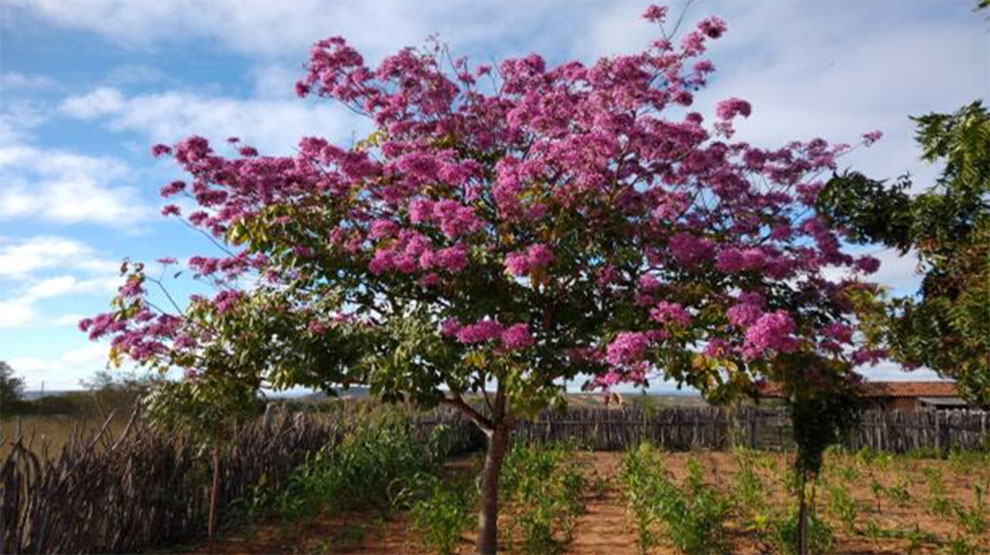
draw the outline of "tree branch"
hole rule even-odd
[[[494,429],[494,425],[492,421],[467,404],[459,394],[453,394],[453,397],[446,397],[441,400],[441,404],[449,405],[456,408],[462,412],[480,428],[486,432],[490,432]]]

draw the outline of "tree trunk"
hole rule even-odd
[[[217,518],[217,506],[220,482],[219,469],[220,464],[219,451],[219,447],[214,446],[212,456],[213,472],[209,503],[208,522],[208,545],[212,546],[214,538]]]
[[[808,551],[807,546],[807,509],[805,492],[806,486],[806,475],[802,470],[800,478],[799,505],[797,540],[797,547],[799,555],[807,555]]]
[[[489,435],[489,443],[482,475],[481,488],[481,509],[479,517],[479,524],[477,544],[477,552],[482,555],[494,555],[497,551],[498,490],[500,473],[512,427],[511,422],[503,421],[497,422]]]

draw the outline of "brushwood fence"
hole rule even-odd
[[[16,438],[7,457],[0,463],[0,499],[1,553],[128,553],[187,542],[206,535],[213,470],[210,451],[184,437],[167,437],[145,427],[133,418],[122,434],[115,438],[107,433],[107,426],[91,437],[76,435],[55,455],[27,438]],[[222,511],[247,498],[259,484],[277,490],[288,476],[314,452],[335,446],[358,421],[345,415],[278,413],[239,428],[230,438],[219,459],[217,507]],[[413,435],[424,441],[436,424],[448,424],[451,451],[456,452],[479,448],[485,439],[471,424],[447,411],[436,411],[421,417],[426,424],[414,424]]]
[[[515,432],[514,438],[530,441],[574,440],[596,450],[622,450],[646,441],[668,450],[704,449],[721,450],[739,446],[765,450],[788,450],[793,448],[790,418],[784,408],[745,407],[732,409],[704,407],[675,407],[656,409],[630,408],[619,409],[583,408],[560,413],[543,412],[531,420],[520,422]],[[871,410],[862,412],[859,426],[847,438],[844,447],[853,450],[864,448],[894,452],[920,451],[979,450],[990,449],[990,412],[965,410],[908,412]]]

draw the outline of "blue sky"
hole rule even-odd
[[[6,0],[0,7],[0,355],[26,377],[28,388],[70,389],[105,365],[106,345],[90,343],[74,326],[78,318],[104,310],[117,284],[117,267],[125,255],[137,260],[211,252],[205,240],[174,221],[159,217],[158,187],[178,176],[170,162],[151,159],[147,150],[153,142],[174,142],[194,132],[216,141],[235,135],[266,153],[288,153],[302,135],[322,135],[344,142],[368,129],[348,112],[327,102],[297,100],[292,92],[311,42],[325,36],[343,35],[373,63],[401,46],[416,45],[433,33],[479,64],[536,51],[552,62],[636,50],[651,41],[655,30],[638,18],[647,3],[619,1],[376,1],[160,0],[153,2],[118,0]],[[990,93],[990,37],[986,15],[973,13],[971,1],[777,1],[694,2],[687,13],[687,23],[715,14],[726,20],[730,31],[709,53],[718,71],[709,88],[695,100],[699,111],[711,112],[717,100],[735,95],[753,102],[754,116],[739,124],[739,138],[766,145],[819,136],[835,142],[855,142],[862,132],[883,129],[886,137],[872,149],[845,157],[842,163],[876,176],[915,175],[918,187],[929,183],[938,170],[919,161],[907,115],[951,110]],[[876,279],[902,293],[915,289],[914,258],[879,251],[883,265]],[[905,375],[889,364],[866,372],[871,378],[931,378],[926,370]],[[684,3],[673,3],[671,11],[678,14]]]

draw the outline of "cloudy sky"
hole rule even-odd
[[[172,143],[194,132],[216,141],[235,135],[266,153],[289,153],[301,135],[321,135],[347,142],[367,129],[348,112],[327,102],[297,100],[292,92],[310,43],[324,36],[343,35],[372,62],[405,45],[417,45],[433,33],[479,64],[536,51],[552,62],[638,50],[654,38],[654,29],[638,18],[647,2],[560,0],[482,2],[449,0],[332,2],[317,0],[158,0],[152,3],[121,0],[4,0],[0,8],[0,358],[26,377],[28,388],[70,389],[105,365],[106,345],[89,343],[74,325],[80,317],[104,310],[117,284],[117,267],[124,256],[139,260],[211,252],[203,238],[160,215],[159,185],[179,176],[170,162],[151,159],[147,148],[154,142]],[[755,114],[740,124],[738,137],[765,145],[820,136],[834,142],[854,142],[864,132],[880,128],[886,135],[874,148],[845,157],[841,163],[880,177],[912,173],[921,187],[938,171],[919,161],[907,115],[951,110],[990,93],[990,48],[987,16],[972,12],[973,1],[702,1],[689,6],[686,22],[717,14],[728,22],[730,32],[709,51],[718,72],[695,106],[709,113],[717,100],[734,95],[752,101]],[[884,264],[876,278],[899,292],[911,292],[916,284],[913,259],[880,252]],[[924,370],[907,375],[888,365],[866,373],[873,378],[931,378]]]

